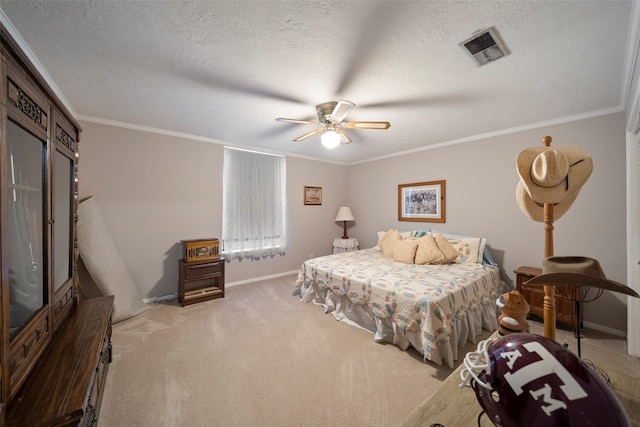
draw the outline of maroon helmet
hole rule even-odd
[[[462,385],[473,387],[481,407],[496,426],[630,426],[630,422],[619,400],[600,375],[565,347],[545,337],[528,333],[514,333],[499,338],[486,340],[479,343],[477,351],[468,353],[464,360],[465,368],[461,371]]]

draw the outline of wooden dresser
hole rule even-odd
[[[81,127],[22,49],[20,40],[13,37],[13,29],[0,26],[0,174],[0,426],[95,426],[111,352],[111,323],[113,296],[79,301],[78,246],[77,231],[79,193],[79,148]]]
[[[530,306],[530,313],[543,319],[544,286],[527,286],[525,282],[542,274],[541,268],[522,266],[514,271],[516,275],[516,289],[520,291]],[[556,321],[571,325],[576,336],[581,322],[577,313],[576,300],[580,300],[582,294],[581,288],[555,287],[555,294]]]
[[[55,334],[55,338],[39,360],[31,374],[8,406],[6,426],[96,426],[108,365],[111,361],[111,319],[114,296],[108,296],[82,301],[78,308],[70,313],[69,318]]]

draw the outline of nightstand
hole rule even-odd
[[[341,238],[335,238],[333,244],[333,252],[334,254],[338,253],[347,252],[359,249],[359,241],[355,238],[349,238],[345,239]]]
[[[582,288],[578,287],[561,287],[555,286],[555,299],[556,321],[571,325],[576,336],[577,336],[581,320],[578,315],[577,305],[582,298]],[[544,286],[527,286],[525,282],[542,274],[541,268],[522,266],[514,271],[516,274],[516,289],[521,292],[530,307],[530,313],[544,319],[543,309],[544,305]]]

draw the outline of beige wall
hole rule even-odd
[[[348,234],[359,239],[362,247],[374,246],[376,232],[387,228],[410,229],[429,226],[449,232],[486,237],[493,254],[501,266],[503,279],[512,286],[516,277],[512,271],[520,265],[539,266],[543,255],[543,226],[525,217],[516,205],[514,195],[518,178],[514,162],[518,153],[528,147],[539,145],[543,136],[552,135],[555,145],[577,145],[588,151],[594,159],[594,171],[573,206],[555,225],[555,255],[587,255],[599,259],[608,278],[626,283],[625,173],[625,114],[620,113],[475,141],[357,165],[345,166],[287,157],[289,249],[286,256],[258,261],[233,261],[227,265],[227,282],[235,282],[297,270],[306,258],[330,253],[332,239],[341,235],[341,226],[332,221],[340,205],[350,205],[357,220]],[[220,236],[222,145],[83,122],[80,165],[81,195],[95,195],[108,225],[137,282],[143,299],[177,292],[177,261],[181,256],[180,239]],[[445,224],[397,222],[397,184],[446,179],[447,220]],[[607,292],[601,299],[584,305],[585,320],[616,330],[626,330],[626,299]],[[302,200],[304,185],[323,186],[323,206],[304,206]]]
[[[501,266],[503,279],[513,287],[515,280],[513,270],[522,265],[540,266],[543,255],[544,234],[543,225],[526,218],[515,202],[515,188],[518,181],[515,160],[522,149],[540,145],[543,136],[552,135],[554,145],[576,145],[588,151],[593,158],[594,170],[571,209],[554,224],[555,255],[580,255],[598,258],[608,278],[626,283],[625,120],[624,112],[610,115],[496,137],[352,166],[349,170],[349,202],[358,222],[351,233],[365,246],[374,246],[377,231],[393,227],[403,230],[430,226],[447,232],[486,237],[495,258]],[[446,179],[446,224],[397,222],[397,185],[401,184]],[[601,299],[584,305],[585,320],[618,330],[626,330],[626,298],[607,292]]]
[[[94,195],[110,230],[137,283],[142,298],[157,297],[177,292],[178,259],[183,256],[180,240],[208,237],[220,237],[221,231],[222,170],[223,146],[216,144],[86,122],[82,122],[83,131],[80,146],[80,195]],[[226,280],[230,283],[297,270],[311,254],[317,256],[331,253],[333,236],[341,236],[341,226],[333,221],[339,207],[346,202],[346,184],[347,168],[344,166],[288,157],[287,161],[288,215],[288,248],[286,255],[257,261],[232,261],[226,265]],[[321,206],[303,206],[303,189],[304,185],[323,186],[323,202]]]

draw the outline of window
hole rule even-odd
[[[230,258],[261,258],[278,254],[283,254],[286,248],[285,218],[286,214],[286,165],[284,157],[225,147],[224,152],[223,177],[223,208],[222,229],[223,253]]]

